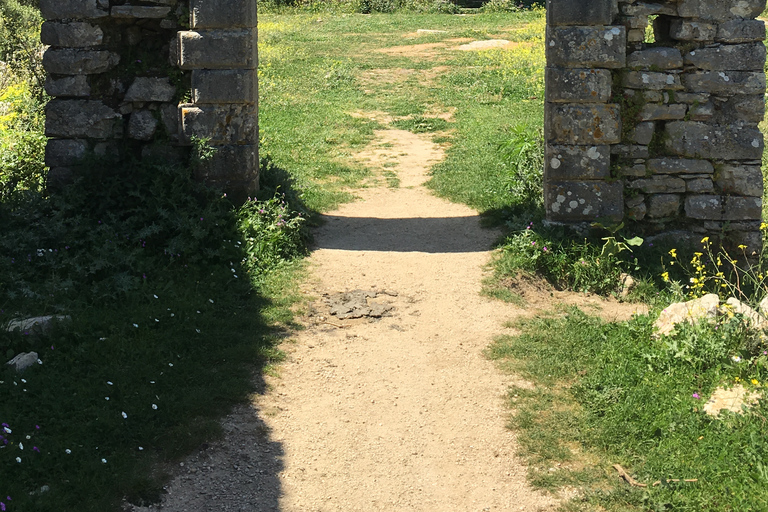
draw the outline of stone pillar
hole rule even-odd
[[[661,0],[654,2],[631,0],[548,0],[547,89],[545,196],[548,219],[560,222],[590,221],[602,218],[633,220],[637,229],[650,233],[678,230],[714,237],[724,232],[730,243],[747,245],[750,250],[761,247],[760,225],[763,189],[761,167],[764,139],[757,127],[765,112],[765,24],[755,18],[765,9],[766,0]],[[645,37],[652,20],[653,42]]]
[[[40,9],[45,20],[41,33],[42,42],[49,46],[42,62],[48,74],[45,89],[53,98],[46,107],[46,135],[50,137],[46,151],[46,163],[50,169],[48,180],[52,186],[69,181],[83,158],[90,154],[117,159],[126,157],[129,153],[138,158],[159,157],[176,162],[184,161],[184,149],[178,147],[178,99],[185,89],[184,80],[169,59],[171,44],[180,24],[185,22],[185,7],[174,0],[161,0],[131,3],[106,0],[40,0]]]
[[[626,61],[626,27],[612,25],[617,0],[547,0],[547,51],[545,129],[546,148],[544,182],[545,205],[548,219],[552,221],[571,222],[594,220],[600,218],[619,220],[623,217],[623,184],[611,176],[611,144],[620,143],[622,130],[620,106],[612,101],[612,69],[624,68]]]
[[[226,191],[235,202],[254,194],[258,186],[258,157],[256,0],[40,0],[41,13],[46,20],[42,28],[41,39],[49,47],[42,62],[48,74],[46,90],[53,98],[46,107],[46,135],[50,137],[46,152],[50,186],[66,182],[75,175],[82,160],[90,154],[114,159],[135,158],[156,158],[169,163],[187,165],[192,137],[208,141],[216,149],[215,156],[194,168],[196,177]],[[178,32],[191,25],[194,30]]]
[[[190,0],[191,30],[178,33],[180,69],[192,71],[192,103],[180,105],[181,131],[184,141],[189,143],[193,138],[206,139],[215,150],[212,158],[197,165],[194,172],[198,178],[227,192],[236,202],[254,194],[258,188],[258,156],[257,19],[256,0]]]

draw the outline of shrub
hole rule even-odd
[[[504,163],[508,171],[508,180],[507,185],[514,196],[516,203],[535,209],[541,207],[543,203],[543,184],[544,146],[543,133],[541,129],[533,129],[524,125],[519,125],[511,128],[509,138],[500,145],[500,149]]]

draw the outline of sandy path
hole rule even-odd
[[[376,289],[398,294],[382,299],[395,307],[391,316],[376,320],[340,320],[329,316],[322,301],[316,301],[318,310],[292,344],[284,344],[289,356],[277,377],[268,378],[269,390],[225,421],[226,439],[187,461],[169,489],[162,509],[173,511],[231,510],[300,512],[321,511],[532,511],[553,509],[554,500],[531,490],[525,480],[526,469],[517,457],[514,434],[504,427],[509,413],[502,402],[509,381],[481,353],[495,335],[503,332],[502,323],[516,312],[509,306],[478,295],[491,244],[499,233],[480,228],[476,211],[432,196],[423,186],[429,166],[441,157],[441,151],[425,137],[391,129],[381,133],[363,156],[372,162],[397,159],[401,188],[389,189],[382,186],[361,191],[362,199],[327,215],[327,221],[316,233],[316,248],[310,257],[313,278],[307,291],[315,296],[359,289]]]

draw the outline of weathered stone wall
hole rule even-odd
[[[43,63],[48,75],[46,90],[53,97],[46,109],[46,135],[50,137],[46,152],[46,163],[50,168],[49,183],[53,185],[70,180],[89,155],[116,159],[135,158],[155,158],[172,163],[188,164],[190,145],[195,137],[206,141],[216,149],[212,158],[193,167],[198,178],[222,189],[238,200],[252,194],[258,186],[258,145],[256,0],[40,0],[41,11],[46,21],[42,28],[42,42],[48,46]]]
[[[765,112],[765,23],[755,19],[765,8],[765,0],[671,0],[652,2],[626,0],[549,0],[548,5],[545,201],[549,220],[569,223],[602,219],[635,221],[648,233],[678,230],[716,235],[724,231],[732,241],[756,248],[761,244],[759,232],[763,190],[761,163],[764,142],[758,126]],[[646,28],[651,21],[655,42],[646,42]]]

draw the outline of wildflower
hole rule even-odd
[[[738,246],[739,249],[744,250],[748,247],[747,246],[743,244],[742,244]]]
[[[732,360],[737,363],[741,362],[741,357],[736,355],[734,355],[733,357],[732,355]]]
[[[158,406],[157,405],[153,403],[152,406],[151,406],[153,410],[157,410],[158,408]]]
[[[213,299],[209,299],[209,301],[212,305],[214,302],[214,300]]]
[[[23,443],[19,442],[18,446],[20,450],[22,450],[23,452],[24,448]]]
[[[700,398],[700,395],[697,393],[693,393],[692,396],[693,398],[698,399]]]
[[[71,455],[71,450],[69,449],[65,449],[65,453],[69,455],[70,453]]]
[[[137,328],[140,326],[136,323],[133,323],[133,325],[136,329]]]
[[[23,460],[19,457],[15,457],[17,458],[15,459],[17,463],[21,463],[22,461]]]
[[[670,250],[669,253],[673,258],[675,258],[677,257],[676,248],[675,250],[674,248]]]
[[[33,451],[39,453],[40,453],[40,451],[38,447],[37,446],[33,446]]]
[[[159,297],[155,294],[153,294],[153,296],[155,299],[159,299]]]
[[[127,414],[124,412],[122,412],[122,417],[125,419],[127,419]]]
[[[753,385],[757,386],[759,385],[759,381],[756,379],[752,379],[751,382]]]
[[[141,446],[139,446],[138,449],[139,451],[143,451],[143,447]]]
[[[704,244],[708,242],[709,241],[709,237],[707,236],[708,237],[704,237],[701,241],[702,244]]]
[[[101,461],[104,465],[105,464],[107,463],[107,460],[104,458],[102,458]]]
[[[548,250],[546,246],[544,246],[543,249],[544,252],[547,252]]]
[[[665,272],[661,274],[661,276],[664,282],[669,282],[669,273],[667,272]]]
[[[768,224],[766,223],[761,223],[760,228],[760,230],[763,230],[768,229]]]
[[[4,502],[0,502],[0,511],[5,512],[6,510],[6,506]]]

